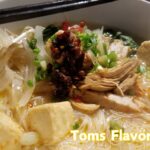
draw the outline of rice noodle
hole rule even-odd
[[[32,85],[34,86],[29,88],[27,84],[28,79],[29,80],[32,80],[34,83],[35,70],[34,66],[32,62],[33,62],[33,55],[26,42],[24,42],[24,46],[26,50],[29,54],[30,59],[29,66],[27,67],[25,71],[25,75],[24,79],[26,84],[25,85],[24,90],[25,88],[24,92],[25,91],[19,102],[19,106],[22,107],[26,105],[30,99],[32,95],[33,91],[35,87],[35,85]]]
[[[24,32],[18,36],[14,39],[13,38],[13,43],[21,43],[26,37],[28,33],[33,32],[34,32],[34,29],[30,27],[29,27],[27,31],[25,32]]]
[[[49,57],[45,49],[43,38],[43,31],[45,28],[41,26],[36,26],[35,29],[35,37],[37,40],[37,46],[40,50],[40,55],[42,60],[44,60],[48,61],[49,59]]]
[[[9,36],[9,35],[5,30],[0,28],[0,49],[4,48],[2,47],[7,47],[12,44],[13,41],[11,40],[13,40],[11,36]]]
[[[32,88],[28,88],[27,85],[27,81],[30,80],[34,80],[34,73],[33,56],[32,52],[27,46],[27,44],[23,46],[22,44],[17,44],[14,42],[20,43],[24,40],[29,32],[33,32],[34,31],[32,28],[27,31],[23,33],[19,36],[11,41],[9,38],[9,35],[1,29],[0,30],[0,31],[4,37],[3,38],[2,37],[3,41],[0,43],[4,45],[0,47],[4,47],[8,46],[10,47],[1,49],[0,58],[0,78],[1,76],[0,85],[0,91],[4,90],[5,89],[10,85],[12,84],[12,100],[15,105],[20,98],[20,100],[19,105],[22,106],[26,105],[27,101],[28,102],[32,95],[34,87]],[[18,69],[18,70],[14,70],[13,69],[14,67]],[[6,41],[5,40],[8,40],[8,42],[6,45]],[[13,41],[14,44],[10,45]],[[18,71],[20,72],[20,75],[19,76]],[[15,55],[12,54],[16,53],[15,54]],[[20,63],[17,62],[21,61],[20,62]],[[19,86],[18,84],[19,82]],[[20,90],[21,88],[21,92]]]
[[[136,144],[132,144],[129,142],[116,142],[118,141],[112,142],[110,139],[109,120],[115,120],[115,121],[120,123],[124,128],[126,132],[134,132],[136,133],[141,132],[145,129],[148,131],[150,131],[150,127],[148,123],[145,122],[142,118],[138,118],[138,116],[133,114],[129,114],[127,115],[124,113],[112,111],[113,110],[110,111],[102,109],[100,109],[97,113],[91,116],[86,115],[76,111],[75,110],[76,118],[81,119],[82,119],[82,122],[79,129],[81,131],[79,132],[84,132],[88,133],[92,132],[92,133],[96,132],[97,133],[106,132],[106,134],[107,140],[103,142],[97,142],[97,143],[85,141],[86,142],[81,142],[80,140],[74,141],[72,136],[70,136],[68,137],[54,148],[52,149],[59,150],[74,149],[81,150],[79,149],[85,150],[89,149],[90,150],[97,150],[101,149],[108,150],[118,150],[118,149],[122,150],[123,146],[124,148],[124,150],[131,148],[133,149],[137,149],[141,150],[148,142],[144,142]],[[87,129],[85,132],[85,128]],[[132,118],[136,117],[135,118],[135,119]],[[88,128],[86,127],[87,125],[88,127]]]

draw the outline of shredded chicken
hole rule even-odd
[[[139,78],[137,78],[137,79],[134,86],[135,95],[140,97],[144,96],[145,92],[143,88],[142,87],[141,83],[142,81],[141,82]]]
[[[122,92],[124,93],[134,85],[136,81],[138,75],[137,74],[133,74],[135,75],[132,75],[128,77],[121,83],[120,84],[119,86]],[[121,91],[117,88],[113,91],[117,94],[120,95],[121,95],[123,94],[119,92]]]
[[[150,110],[149,106],[148,106],[143,102],[139,99],[137,99],[133,101],[138,105],[138,106],[140,109],[145,111],[146,112],[150,112]]]
[[[98,74],[94,74],[92,73],[88,75],[85,79],[84,84],[79,87],[79,89],[84,90],[92,90],[101,92],[104,91],[109,91],[115,88],[116,86],[116,84],[113,80],[105,78],[101,78]]]
[[[73,108],[77,110],[86,114],[92,114],[96,112],[100,107],[100,105],[92,104],[86,104],[81,102],[71,101],[71,104]]]
[[[135,59],[128,59],[130,60],[125,60],[120,63],[121,64],[116,67],[111,69],[107,69],[101,70],[99,72],[100,76],[104,77],[105,78],[110,78],[115,80],[118,81],[118,80],[121,81],[127,76],[135,71],[136,68],[139,64],[139,60]]]
[[[135,59],[126,59],[128,60],[123,60],[118,66],[111,69],[107,69],[101,70],[100,69],[99,74],[101,77],[108,78],[112,79],[116,81],[121,81],[130,74],[134,72],[136,68],[139,64],[139,60]]]
[[[83,99],[84,102],[90,103],[99,104],[103,107],[111,109],[111,108],[119,111],[128,112],[135,112],[146,111],[148,110],[145,104],[141,102],[136,101],[135,103],[134,101],[134,97],[132,96],[125,96],[125,93],[132,88],[138,85],[136,85],[136,84],[138,76],[135,71],[139,64],[139,60],[135,59],[126,59],[128,60],[123,60],[117,67],[110,69],[105,69],[94,72],[87,75],[84,81],[79,87],[79,94]],[[113,91],[116,94],[112,94]]]
[[[100,92],[106,92],[114,90],[118,95],[122,95],[123,96],[126,91],[132,86],[135,84],[135,79],[136,81],[137,76],[134,72],[139,63],[140,62],[136,59],[131,59],[133,60],[123,60],[123,62],[118,66],[116,68],[108,69],[101,70],[93,73],[89,73],[86,77],[84,81],[79,87],[80,90],[90,90]]]

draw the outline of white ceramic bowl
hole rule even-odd
[[[118,1],[110,3],[99,5],[94,6],[86,8],[79,9],[71,11],[64,12],[62,13],[58,13],[54,15],[50,15],[42,17],[35,18],[21,21],[13,22],[5,24],[1,24],[0,27],[4,27],[16,32],[16,31],[20,31],[22,30],[24,26],[31,25],[31,26],[38,25],[42,25],[47,26],[45,25],[51,24],[60,23],[66,19],[72,22],[78,22],[81,20],[85,20],[88,24],[97,26],[98,27],[101,25],[107,26],[115,28],[118,28],[141,40],[146,40],[150,39],[150,2],[149,2],[145,0],[118,0]]]

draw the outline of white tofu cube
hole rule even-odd
[[[70,130],[73,123],[74,117],[73,110],[70,103],[68,102],[61,102],[57,103],[51,103],[38,106],[31,108],[29,111],[26,119],[29,130],[38,132],[41,138],[43,143],[51,145],[53,145],[60,141],[61,139],[65,137],[65,136]]]
[[[21,150],[20,137],[22,135],[23,131],[23,129],[15,122],[8,116],[1,112],[0,113],[0,150]]]

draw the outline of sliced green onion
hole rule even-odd
[[[120,129],[124,131],[124,130],[123,126],[122,128],[120,124],[114,121],[110,121],[109,124],[110,124],[110,128],[108,129],[113,130],[120,130]]]
[[[113,62],[117,61],[117,54],[114,52],[112,52],[108,54],[108,58],[109,58],[111,62]]]
[[[47,71],[42,69],[42,67],[40,65],[37,69],[36,76],[35,74],[36,81],[38,81],[46,79]]]
[[[38,66],[36,67],[40,66],[40,60],[36,59],[33,61],[33,62],[35,66]]]
[[[108,54],[107,50],[107,46],[106,43],[103,43],[103,49],[105,54],[107,55]]]
[[[36,47],[37,39],[33,38],[33,39],[29,41],[28,39],[27,42],[29,46],[31,49],[35,49]]]
[[[43,70],[45,71],[47,68],[46,60],[45,62],[44,60],[40,62],[40,64]]]
[[[40,49],[38,48],[34,48],[36,49],[33,49],[34,54],[39,54],[40,53]]]
[[[80,126],[78,122],[76,122],[72,127],[73,130],[75,130],[79,129]]]
[[[137,72],[137,73],[141,73],[142,74],[146,72],[146,67],[144,65],[140,65],[139,67],[138,65]]]
[[[95,64],[90,72],[96,72],[94,71],[99,70],[103,68],[100,64]]]
[[[96,57],[99,53],[100,52],[97,48],[97,43],[98,45],[97,38],[96,34],[92,33],[81,33],[79,34],[78,35],[78,36],[81,41],[82,47],[83,45],[83,50],[86,51],[91,50]]]
[[[117,56],[115,52],[112,52],[106,55],[103,55],[98,58],[98,61],[101,66],[107,68],[111,68],[115,66],[116,66],[117,62]]]
[[[99,62],[101,66],[105,67],[109,67],[109,61],[110,61],[107,55],[104,55],[98,58],[98,62]]]
[[[28,80],[27,83],[29,87],[33,87],[33,81],[32,80]]]
[[[28,41],[27,41],[29,45],[29,47],[33,50],[34,56],[34,60],[33,62],[36,68],[36,72],[35,77],[36,81],[44,80],[47,76],[47,72],[46,68],[47,70],[47,65],[46,61],[42,60],[44,61],[40,60],[40,54],[39,56],[40,50],[37,46],[36,48],[37,41],[34,37],[32,40]],[[33,82],[30,80],[27,82],[30,87],[34,86],[33,85]]]
[[[110,62],[109,67],[110,68],[112,68],[116,66],[117,64],[117,62]]]
[[[54,33],[50,38],[52,41],[56,39],[57,37]]]

